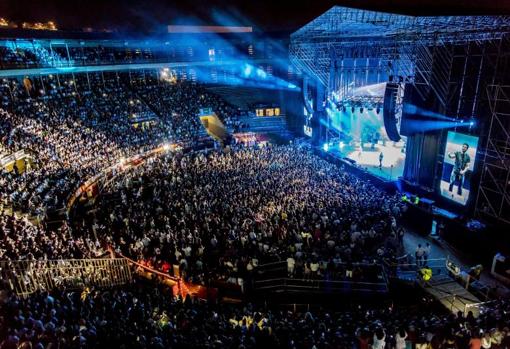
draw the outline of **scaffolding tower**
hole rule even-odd
[[[510,224],[510,85],[492,85],[487,87],[487,91],[491,114],[490,124],[488,130],[488,135],[483,155],[483,165],[481,173],[480,183],[475,208],[475,214],[482,218],[490,218],[494,220]]]
[[[324,98],[333,97],[353,106],[354,94],[349,94],[347,89],[357,89],[363,85],[372,86],[376,83],[392,81],[412,85],[409,101],[443,115],[463,120],[473,120],[476,128],[466,131],[480,138],[477,154],[477,167],[472,182],[474,200],[469,202],[469,210],[479,217],[489,218],[499,223],[510,223],[510,16],[454,16],[418,17],[354,9],[335,6],[291,35],[290,60],[299,70],[322,86],[325,91]],[[434,134],[438,152],[427,157],[427,168],[432,168],[434,179],[420,184],[434,190],[441,178],[438,168],[442,161],[447,128]],[[368,75],[376,73],[376,79],[358,79],[366,71]]]

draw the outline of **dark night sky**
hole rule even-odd
[[[260,30],[271,31],[292,31],[302,26],[328,9],[335,4],[360,8],[415,15],[468,14],[510,14],[510,0],[342,0],[334,1],[312,0],[305,1],[257,0],[230,1],[224,0],[124,0],[0,0],[0,15],[15,21],[42,21],[55,20],[60,28],[69,30],[90,27],[97,29],[108,28],[120,31],[130,31],[151,32],[161,30],[168,24],[223,24],[252,25]],[[218,17],[224,18],[227,16],[231,18],[228,23],[218,23]]]

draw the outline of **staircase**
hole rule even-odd
[[[218,142],[222,143],[226,141],[229,136],[229,133],[223,123],[214,112],[210,115],[205,115],[199,116],[203,127],[209,135]]]

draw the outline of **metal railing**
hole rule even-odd
[[[491,301],[486,301],[478,303],[466,304],[464,307],[464,316],[466,316],[470,310],[476,316],[483,312],[492,311],[493,307],[498,304],[498,300],[489,300]]]
[[[342,281],[336,280],[314,279],[275,278],[277,279],[272,279],[255,281],[255,289],[259,291],[282,291],[305,292],[335,293],[366,292],[371,292],[384,293],[388,292],[388,286],[386,282],[370,282],[350,281],[346,280]]]
[[[0,275],[3,281],[19,296],[27,296],[37,291],[47,291],[55,289],[79,289],[92,286],[99,287],[110,287],[130,283],[132,280],[131,268],[127,260],[123,258],[103,258],[99,259],[82,259],[60,260],[28,261],[4,261],[0,262]]]
[[[358,280],[349,278],[342,278],[334,277],[342,274],[340,269],[328,276],[320,275],[309,278],[291,278],[287,276],[287,262],[283,261],[262,264],[256,268],[256,276],[254,282],[254,289],[260,291],[290,291],[299,292],[299,291],[332,293],[337,292],[388,292],[388,282],[384,266],[379,264],[373,264],[353,263],[352,268],[368,271],[370,269],[368,274],[374,276],[373,280],[370,278]],[[343,268],[348,264],[340,262],[339,267]]]
[[[416,263],[416,258],[407,254],[398,258],[395,263],[386,259],[384,261],[384,265],[388,268],[397,268],[402,271],[418,271],[421,267],[426,265],[433,269],[439,269],[446,271],[449,259],[447,258],[439,258],[422,260],[420,264]]]

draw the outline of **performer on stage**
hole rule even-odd
[[[462,195],[462,187],[464,182],[464,178],[465,174],[469,169],[470,157],[467,153],[469,146],[467,143],[463,143],[461,151],[452,152],[448,153],[448,158],[455,159],[454,166],[451,173],[450,180],[449,191],[452,192],[455,182],[458,182],[458,186],[457,193],[459,196]]]
[[[382,164],[383,158],[384,156],[382,152],[380,152],[379,157],[379,169],[383,170],[382,169]]]

